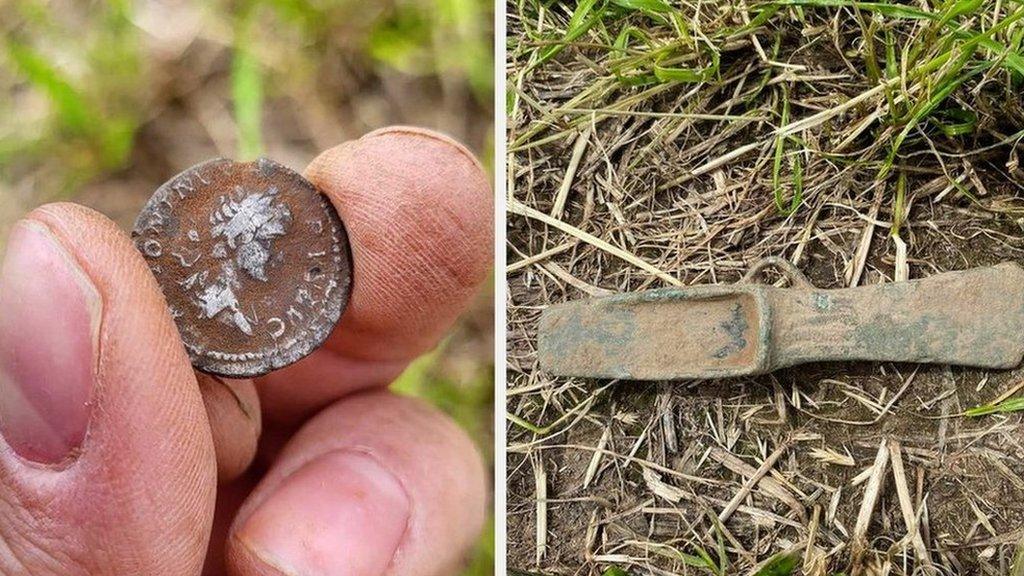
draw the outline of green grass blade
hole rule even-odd
[[[772,170],[772,181],[774,202],[779,212],[786,216],[793,214],[802,203],[803,183],[803,173],[801,156],[797,153],[793,158],[793,194],[787,203],[784,197],[784,191],[782,183],[782,167],[785,154],[785,147],[788,137],[780,134],[776,137]],[[783,85],[782,92],[782,101],[781,126],[789,124],[790,108],[787,88]]]
[[[904,18],[937,20],[938,16],[933,13],[917,9],[907,5],[878,2],[861,2],[854,0],[776,0],[770,4],[781,6],[814,7],[823,8],[856,8],[867,11],[876,12],[886,16]]]
[[[625,54],[629,47],[630,40],[634,39],[644,43],[649,43],[649,38],[643,30],[634,26],[625,26],[620,32],[614,41],[613,48],[617,51]]]
[[[85,134],[91,132],[93,123],[99,120],[81,92],[45,57],[26,45],[12,41],[7,44],[8,53],[15,67],[32,84],[44,92],[54,104],[62,124],[77,134]]]
[[[719,568],[718,573],[723,576],[727,574],[728,566],[728,555],[726,550],[723,532],[720,522],[717,516],[710,514],[714,524],[716,535],[716,552],[719,558]]]
[[[756,572],[754,576],[790,576],[796,568],[800,558],[799,554],[793,553],[784,553],[774,555],[761,569]]]
[[[932,116],[931,121],[940,131],[947,136],[952,137],[960,136],[973,133],[977,125],[977,116],[973,111],[960,108],[955,108],[941,111]]]
[[[771,7],[788,6],[830,8],[855,8],[881,14],[888,17],[908,19],[929,20],[939,23],[939,27],[946,27],[952,24],[957,17],[976,11],[981,0],[965,0],[956,3],[942,14],[922,10],[905,5],[880,2],[859,2],[855,0],[777,0],[765,6]],[[1024,55],[988,37],[977,38],[977,46],[997,54],[1005,54],[1002,65],[1024,75]],[[963,30],[954,30],[953,37],[960,40],[971,40],[975,33]]]
[[[714,574],[718,574],[717,566],[706,551],[702,548],[698,546],[696,550],[698,554],[694,555],[681,552],[678,554],[681,561],[688,566],[705,569],[710,571]]]
[[[245,15],[241,16],[236,36],[231,71],[231,85],[238,136],[239,157],[243,160],[251,160],[261,155],[263,151],[261,124],[263,101],[262,71],[259,62],[251,48],[252,10]]]
[[[939,21],[940,27],[943,27],[955,19],[975,11],[981,6],[983,0],[959,0],[951,5],[945,12]]]
[[[564,49],[566,45],[574,41],[584,34],[599,21],[605,11],[603,2],[599,5],[599,0],[580,0],[570,18],[565,34],[560,43],[545,48],[541,55],[531,68],[535,68],[551,59]]]
[[[976,417],[1000,413],[1008,413],[1024,411],[1024,397],[1013,397],[996,404],[981,405],[969,409],[964,412],[964,415],[970,417]]]
[[[661,66],[657,61],[653,68],[653,72],[656,78],[664,82],[677,82],[692,83],[705,82],[713,78],[718,74],[720,65],[720,58],[717,48],[711,47],[711,63],[707,67],[700,69],[670,68]]]
[[[781,212],[784,208],[782,197],[781,171],[784,154],[785,137],[781,134],[776,137],[774,148],[774,154],[772,172],[772,177],[773,193],[777,209]],[[787,119],[785,112],[782,117],[783,119],[781,125],[786,125]],[[784,110],[788,109],[788,106],[784,104]]]
[[[1009,576],[1024,576],[1024,537],[1016,544],[1014,558],[1009,574]]]
[[[739,28],[732,30],[726,30],[724,36],[727,38],[736,38],[746,36],[750,31],[760,27],[770,20],[781,8],[780,4],[774,3],[760,6],[752,9],[755,13],[754,17],[750,19],[749,23]]]
[[[897,179],[896,192],[893,207],[892,225],[890,233],[892,237],[899,237],[902,224],[904,218],[905,202],[906,180],[906,172],[900,171]]]
[[[702,69],[674,68],[665,67],[655,64],[653,68],[653,73],[656,78],[663,82],[697,83],[706,81],[708,77],[708,69]]]
[[[882,71],[879,65],[875,44],[875,39],[878,23],[876,19],[872,19],[867,23],[866,30],[863,34],[864,42],[864,61],[869,80],[874,84],[878,83],[883,76]],[[858,17],[861,22],[862,29],[864,29],[865,24],[859,12]]]
[[[395,393],[413,396],[423,395],[425,387],[429,386],[429,373],[433,370],[445,347],[445,342],[435,349],[419,357],[409,364],[406,368],[392,384],[390,388]]]
[[[615,5],[630,10],[639,11],[648,15],[655,16],[660,20],[665,21],[661,15],[673,12],[673,8],[668,4],[662,0],[610,0]]]
[[[894,164],[898,152],[906,138],[914,128],[948,97],[951,93],[968,79],[982,71],[977,68],[975,71],[953,78],[943,85],[939,91],[922,104],[918,106],[917,110],[899,133],[891,146],[889,154],[883,163],[877,176],[879,180],[886,177]]]
[[[1024,75],[1024,55],[994,40],[987,38],[982,38],[979,42],[979,46],[996,54],[1005,55],[1002,61],[1002,65],[1020,74]]]
[[[993,414],[998,412],[998,408],[994,405],[981,405],[966,410],[963,415],[970,417],[979,417]]]

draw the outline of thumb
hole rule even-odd
[[[65,575],[196,575],[201,568],[211,526],[216,484],[216,467],[212,437],[197,383],[155,281],[125,235],[113,223],[93,211],[73,205],[59,204],[42,207],[14,226],[0,278],[0,574]]]

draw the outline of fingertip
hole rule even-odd
[[[12,549],[31,548],[44,541],[59,573],[99,572],[181,574],[197,574],[209,536],[216,486],[213,446],[196,381],[159,287],[127,235],[100,213],[77,205],[62,203],[43,206],[30,213],[25,220],[51,238],[67,256],[44,261],[50,283],[69,285],[68,277],[53,274],[62,258],[75,266],[99,295],[99,328],[93,349],[94,359],[59,351],[48,354],[19,354],[14,361],[47,366],[46,380],[59,384],[47,390],[47,404],[60,398],[87,408],[85,434],[71,464],[54,469],[25,466],[0,448],[0,501],[21,503],[27,529],[12,535],[9,524],[0,523],[0,539]],[[14,303],[48,313],[58,310],[60,290],[43,286],[33,298],[23,297]],[[83,324],[54,321],[14,327],[51,338]],[[86,399],[70,396],[72,367],[84,365],[89,378]],[[62,417],[62,412],[49,409],[50,416]],[[38,249],[32,252],[42,260],[46,256]]]
[[[353,287],[348,307],[322,351],[301,362],[257,380],[268,421],[293,424],[343,396],[362,389],[386,386],[410,361],[436,345],[486,281],[493,263],[493,196],[486,172],[466,148],[443,134],[416,128],[391,126],[323,152],[306,170],[307,177],[332,200],[345,225],[353,255]]]
[[[403,537],[410,519],[410,503],[408,494],[396,476],[372,456],[357,450],[340,450],[320,455],[290,474],[262,503],[234,535],[240,549],[258,562],[284,574],[346,574],[350,576],[379,576],[387,569]]]
[[[197,379],[209,421],[216,455],[219,484],[223,485],[235,480],[247,470],[255,456],[262,426],[259,398],[252,380],[246,379],[228,379],[206,374],[197,374]]]
[[[381,576],[388,574],[435,576],[454,573],[478,536],[486,516],[486,477],[482,458],[464,432],[435,409],[419,401],[379,391],[359,394],[341,401],[314,417],[289,443],[270,472],[239,512],[227,547],[232,574],[351,574],[355,576]]]
[[[312,162],[307,172],[311,180],[332,199],[346,225],[352,245],[355,267],[352,301],[330,346],[354,357],[377,360],[410,359],[433,346],[486,277],[492,262],[493,220],[493,197],[485,171],[466,148],[443,134],[411,127],[390,127],[375,132],[325,152]]]

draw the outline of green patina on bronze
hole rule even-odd
[[[953,364],[986,368],[1013,368],[1024,358],[1024,269],[1013,263],[935,275],[925,279],[828,291],[813,287],[794,267],[775,258],[755,265],[742,282],[732,285],[661,289],[554,305],[540,317],[539,352],[542,367],[557,375],[654,380],[714,378],[758,374],[806,362],[844,360],[887,361]],[[794,284],[784,289],[750,282],[752,274],[767,265],[781,266]]]

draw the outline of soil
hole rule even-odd
[[[1018,414],[973,418],[959,416],[964,410],[988,402],[1024,379],[1024,369],[991,372],[954,367],[871,363],[824,363],[783,370],[762,377],[716,381],[663,383],[579,381],[559,385],[572,388],[576,399],[600,393],[586,417],[560,437],[546,441],[541,460],[548,477],[548,551],[540,565],[550,574],[600,574],[602,564],[594,556],[633,539],[676,544],[685,549],[697,528],[706,524],[706,504],[718,511],[744,479],[708,458],[709,451],[723,447],[756,466],[766,453],[787,442],[790,446],[773,470],[786,481],[809,514],[817,508],[821,518],[817,544],[824,550],[841,547],[853,530],[864,486],[851,486],[851,480],[870,466],[883,439],[899,440],[913,499],[927,502],[927,524],[934,550],[961,574],[987,573],[993,565],[1006,567],[1024,530],[1024,419]],[[913,278],[944,270],[1023,260],[1019,224],[1005,217],[985,222],[982,234],[975,219],[963,219],[963,203],[922,206],[911,216],[915,222]],[[800,528],[737,513],[724,525],[738,543],[731,552],[752,561],[786,548],[804,537],[806,518],[796,518],[785,502],[757,493],[744,501],[750,505],[796,521]],[[515,450],[508,455],[510,566],[535,565],[535,484],[528,456]],[[639,444],[638,456],[674,470],[725,483],[719,486],[698,486],[665,478],[680,489],[699,493],[700,501],[671,504],[652,496],[639,466],[630,466],[619,458],[603,457],[592,485],[581,488],[593,451],[608,427],[612,431],[606,448],[610,454],[629,454]],[[532,324],[546,294],[528,286],[530,275],[523,273],[510,275],[511,300],[521,309],[509,353],[520,369],[530,370]],[[877,563],[906,532],[889,474],[867,532]],[[843,262],[817,242],[810,243],[801,268],[820,287],[840,287]],[[890,244],[876,240],[868,258],[869,267],[891,269]],[[906,384],[905,390],[882,418],[851,395],[887,402]],[[827,448],[852,458],[853,466],[825,463],[810,451]],[[654,554],[643,559],[654,569],[685,570],[680,562]],[[531,233],[512,223],[509,241],[516,246],[529,246]],[[849,563],[848,549],[831,557],[828,564],[836,570]],[[527,375],[514,368],[510,372],[512,389],[526,385]],[[532,437],[510,427],[511,444],[530,442]],[[667,506],[672,514],[645,514],[637,509]],[[524,398],[512,395],[509,409],[521,413]],[[570,287],[564,299],[587,297]],[[852,235],[832,241],[852,245],[858,240]],[[890,562],[909,562],[895,554]]]

